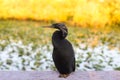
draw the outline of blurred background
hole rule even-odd
[[[69,33],[67,38],[73,45],[75,51],[76,59],[76,64],[77,70],[85,71],[96,70],[120,70],[120,59],[120,5],[120,0],[51,0],[0,0],[0,70],[16,70],[14,71],[23,70],[29,71],[34,70],[42,71],[51,70],[55,70],[55,67],[52,60],[52,50],[53,48],[51,44],[51,39],[52,33],[56,30],[42,28],[41,26],[49,25],[56,22],[62,22],[66,24],[69,30]]]

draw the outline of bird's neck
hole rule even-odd
[[[53,34],[52,38],[52,42],[54,46],[56,45],[57,47],[57,44],[61,44],[62,40],[64,40],[66,38],[67,34],[64,36],[63,37],[63,33],[60,31],[55,31]]]
[[[62,31],[55,31],[53,34],[52,39],[57,39],[61,40],[66,38],[67,34],[68,33],[65,34],[64,32],[64,35]]]

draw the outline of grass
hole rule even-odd
[[[21,40],[25,43],[29,43],[32,42],[38,44],[40,43],[44,43],[46,41],[47,37],[47,36],[46,32],[49,32],[51,30],[45,32],[44,30],[43,32],[43,28],[40,27],[43,25],[37,22],[36,22],[28,21],[30,22],[24,21],[0,21],[0,24],[1,28],[0,26],[1,37],[0,35],[1,40],[8,40],[13,39],[17,41],[17,40]],[[42,35],[45,35],[46,34],[46,37],[45,39],[41,38],[44,37],[45,37],[45,36]]]
[[[53,29],[49,29],[41,27],[45,25],[49,25],[52,23],[41,22],[31,21],[27,21],[7,20],[1,20],[0,23],[0,70],[48,70],[50,69],[55,70],[55,68],[52,61],[51,55],[52,51],[51,40],[52,33],[56,30]],[[120,65],[118,64],[119,62],[120,44],[120,27],[118,26],[108,26],[99,28],[97,27],[93,28],[93,27],[86,28],[88,27],[82,27],[72,26],[68,24],[67,25],[69,29],[69,33],[67,39],[72,43],[75,50],[76,56],[76,63],[77,69],[84,70],[107,70],[115,68],[113,69],[119,70]]]
[[[48,29],[41,27],[45,25],[50,25],[50,23],[41,22],[29,21],[24,21],[8,20],[1,20],[0,23],[0,40],[6,40],[10,41],[11,39],[16,41],[21,40],[25,44],[33,43],[37,45],[38,44],[44,44],[44,45],[48,43],[51,43],[51,39],[52,33],[56,30],[52,29]],[[114,26],[108,27],[108,26],[100,28],[89,28],[85,27],[87,28],[79,27],[75,26],[73,27],[69,25],[68,24],[69,32],[68,37],[67,37],[72,43],[76,45],[82,42],[83,43],[88,43],[88,45],[94,46],[100,44],[105,44],[107,43],[111,45],[109,46],[118,46],[120,47],[118,44],[120,43],[120,31],[119,26]]]

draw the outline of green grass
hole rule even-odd
[[[49,25],[51,24],[49,23],[42,22],[30,21],[24,21],[8,20],[0,20],[0,40],[4,40],[11,41],[9,40],[19,41],[19,40],[23,41],[24,44],[35,43],[33,44],[38,45],[40,44],[45,45],[49,43],[51,43],[51,39],[52,33],[56,30],[52,29],[47,29],[42,27],[42,26]],[[99,44],[104,44],[108,43],[111,46],[115,46],[120,47],[118,44],[120,44],[120,26],[113,26],[109,27],[107,26],[103,28],[87,28],[74,26],[70,26],[68,25],[69,30],[69,34],[67,38],[68,39],[75,45],[78,45],[80,43],[88,43],[88,45],[94,45],[92,46]],[[96,43],[94,42],[97,41]]]
[[[46,32],[50,32],[50,30],[46,31],[42,28],[39,26],[42,26],[42,24],[37,22],[27,21],[0,21],[0,39],[3,40],[8,40],[12,39],[18,41],[16,40],[21,40],[25,43],[29,43],[32,42],[37,44],[38,43],[44,43],[45,41],[45,36],[42,35],[46,35],[46,39],[50,37],[47,36],[50,34],[46,34]]]
[[[30,21],[26,21],[8,20],[1,20],[0,23],[0,69],[2,70],[6,70],[13,69],[10,67],[15,67],[15,70],[17,67],[17,70],[29,70],[30,67],[33,70],[45,70],[48,68],[55,70],[55,66],[54,66],[50,57],[50,56],[52,52],[51,41],[51,37],[55,29],[44,28],[41,26],[50,25],[51,23],[42,22]],[[69,33],[67,39],[72,43],[75,50],[76,56],[76,65],[78,69],[82,70],[103,70],[107,66],[111,67],[111,65],[113,69],[119,70],[120,66],[116,64],[119,63],[119,59],[118,57],[120,52],[117,51],[119,50],[114,49],[114,51],[111,50],[107,48],[108,44],[110,48],[115,48],[120,49],[120,27],[115,25],[110,27],[110,26],[103,27],[99,28],[95,27],[84,27],[72,26],[68,24],[67,24],[69,31]],[[82,64],[82,65],[86,63],[87,61],[87,65],[86,66],[85,64],[83,69],[81,69],[80,65]],[[3,56],[5,56],[5,55],[9,57],[5,59]],[[114,61],[117,57],[118,61]],[[44,63],[48,63],[47,64],[45,67]],[[16,57],[20,59],[17,61]],[[32,63],[35,66],[31,66]],[[4,64],[5,62],[6,64],[6,65]],[[20,67],[21,65],[22,67],[22,68]],[[108,54],[110,53],[111,55]],[[107,59],[108,61],[105,60]],[[43,68],[46,67],[45,69]],[[5,43],[4,41],[5,39]],[[111,56],[112,54],[112,58]]]

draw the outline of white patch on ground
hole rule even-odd
[[[20,41],[16,42],[12,41],[8,44],[5,43],[8,43],[4,40],[2,41],[0,41],[0,70],[15,70],[13,71],[24,70],[28,71],[35,70],[41,70],[39,71],[45,70],[43,71],[53,70],[54,68],[54,64],[52,58],[52,45],[41,45],[37,47],[34,48],[34,44],[30,43],[29,45],[25,45]],[[105,70],[105,71],[109,70],[113,70],[120,67],[120,52],[117,48],[110,50],[107,45],[98,46],[94,48],[90,47],[87,47],[87,49],[85,44],[80,44],[79,46],[75,47],[74,47],[77,66],[77,70],[85,70],[89,71],[96,70]]]

